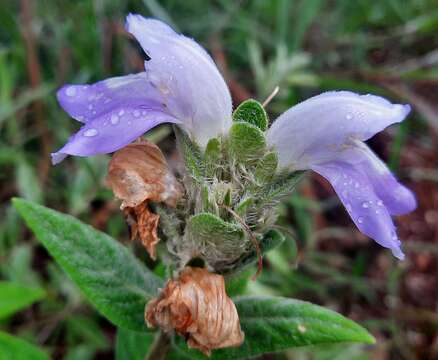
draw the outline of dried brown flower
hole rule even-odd
[[[221,348],[237,346],[241,345],[244,339],[244,334],[241,330],[238,314],[235,305],[225,292],[225,285],[223,277],[217,274],[213,274],[201,268],[186,267],[181,273],[178,279],[169,281],[159,297],[151,300],[146,306],[145,318],[149,327],[159,327],[167,332],[174,330],[181,335],[187,338],[188,347],[199,349],[207,355],[211,355],[211,350]]]
[[[156,258],[156,246],[159,241],[157,234],[159,215],[153,213],[148,206],[148,201],[163,202],[170,206],[175,206],[182,193],[181,186],[171,172],[161,151],[156,145],[147,141],[140,141],[129,145],[115,153],[109,164],[107,183],[112,189],[116,197],[122,200],[121,208],[124,212],[128,223],[131,227],[131,239],[139,238],[153,260]]]
[[[133,143],[116,152],[110,161],[107,182],[114,192],[117,198],[122,200],[121,208],[138,206],[146,200],[165,203],[169,206],[175,206],[182,193],[181,186],[169,169],[166,161],[160,149],[153,143],[144,140],[139,142]]]
[[[125,207],[124,212],[128,223],[131,227],[131,239],[133,240],[139,238],[153,260],[156,260],[156,246],[160,240],[157,235],[157,231],[159,220],[159,215],[153,213],[149,208],[146,200],[145,202],[135,207]]]

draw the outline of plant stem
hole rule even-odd
[[[152,345],[151,349],[145,359],[146,360],[165,360],[165,359],[167,355],[170,350],[170,347],[171,343],[169,335],[163,332],[160,332],[155,339],[154,343]]]

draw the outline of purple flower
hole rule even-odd
[[[393,123],[401,122],[411,110],[409,105],[392,104],[385,99],[371,95],[360,95],[345,91],[327,92],[309,99],[293,107],[281,115],[268,130],[267,137],[268,143],[278,151],[280,166],[296,170],[311,169],[324,177],[331,183],[352,219],[361,232],[372,238],[381,245],[390,249],[398,259],[404,258],[391,216],[405,214],[416,208],[416,201],[412,192],[398,182],[385,165],[363,142]]]
[[[138,74],[112,78],[90,85],[66,85],[58,91],[59,104],[73,117],[85,125],[51,158],[54,164],[59,163],[68,155],[86,156],[113,152],[127,145],[155,126],[167,122],[176,124],[186,131],[193,141],[204,147],[211,138],[227,134],[232,122],[232,104],[230,94],[225,82],[211,58],[202,47],[192,40],[175,32],[167,25],[157,20],[144,18],[138,15],[128,15],[126,29],[135,36],[150,59],[145,62],[145,71]],[[404,258],[391,216],[408,213],[416,207],[415,197],[410,191],[398,182],[388,169],[363,142],[392,124],[401,122],[410,111],[409,105],[392,104],[383,98],[371,95],[359,95],[345,91],[323,93],[293,107],[280,116],[267,132],[267,144],[278,151],[280,167],[296,170],[311,169],[324,177],[331,183],[359,230],[390,250],[400,259]]]
[[[225,82],[211,58],[203,48],[194,41],[173,31],[169,26],[157,20],[131,14],[127,16],[126,29],[134,35],[150,58],[145,64],[145,72],[137,74],[112,78],[90,85],[65,85],[57,93],[59,103],[69,115],[85,125],[57,152],[52,155],[52,162],[56,165],[68,155],[87,156],[113,152],[130,143],[153,127],[165,122],[177,124],[183,128],[194,141],[204,146],[210,138],[226,133],[232,122],[232,104],[230,94]]]

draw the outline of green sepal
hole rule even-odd
[[[286,174],[278,176],[261,190],[258,195],[257,202],[256,206],[262,208],[266,206],[275,206],[282,200],[287,196],[290,196],[299,182],[305,174],[305,171],[300,171],[290,174]]]
[[[262,256],[269,251],[280,245],[285,239],[282,233],[276,230],[271,229],[258,239],[260,251]],[[258,260],[258,256],[257,252],[254,247],[251,251],[245,254],[237,260],[233,266],[227,269],[224,273],[229,273],[246,268],[248,266],[254,263]]]
[[[249,208],[254,204],[254,197],[244,196],[241,200],[236,206],[235,209],[236,213],[240,216],[244,216]]]
[[[207,243],[222,243],[228,240],[238,241],[244,237],[244,231],[239,225],[226,222],[214,214],[208,213],[200,213],[193,216],[189,219],[187,226],[190,234],[196,241]]]
[[[228,296],[232,297],[234,296],[243,295],[246,291],[249,280],[255,273],[255,268],[249,267],[241,271],[237,272],[229,275],[225,277],[226,288],[226,292]]]
[[[187,134],[176,126],[174,126],[174,130],[177,141],[178,146],[183,157],[186,169],[188,173],[195,181],[199,183],[203,182],[203,180],[205,173],[205,163],[203,155],[198,145],[191,141]]]
[[[220,140],[216,138],[211,138],[207,144],[204,156],[205,159],[206,177],[211,179],[214,175],[221,157],[221,145]]]
[[[272,180],[275,175],[277,169],[278,163],[278,156],[276,152],[269,152],[263,157],[257,165],[254,174],[257,182],[261,185],[265,184]]]
[[[238,122],[246,122],[256,126],[261,130],[264,131],[268,128],[268,117],[266,112],[263,106],[257,101],[253,99],[248,99],[241,103],[233,113],[233,121]]]
[[[231,154],[236,161],[245,164],[257,161],[259,159],[263,156],[266,146],[266,142],[264,134],[257,126],[244,122],[237,122],[232,125],[229,134],[229,146]]]

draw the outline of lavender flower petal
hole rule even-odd
[[[383,98],[372,95],[360,95],[346,91],[327,92],[309,99],[291,108],[280,116],[274,123],[268,131],[267,138],[268,144],[276,148],[279,154],[279,162],[281,166],[297,169],[307,169],[312,165],[336,159],[338,152],[352,139],[366,140],[384,129],[391,124],[400,122],[406,117],[410,110],[410,105],[393,104]]]
[[[152,102],[159,104],[163,99],[160,93],[148,82],[146,72],[141,73],[111,78],[93,84],[79,85],[64,85],[57,93],[58,101],[65,111],[72,117],[81,122],[86,123],[91,119],[100,117],[115,108],[119,108],[125,106],[128,108],[138,106],[147,102]]]
[[[165,113],[162,109],[144,106],[130,107],[123,106],[115,108],[104,114],[90,120],[75,134],[68,141],[58,152],[52,154],[52,163],[56,164],[63,160],[67,155],[88,156],[113,152],[131,143],[150,129],[162,123],[167,122],[178,123],[178,120]]]
[[[352,147],[346,149],[342,156],[343,160],[354,165],[357,170],[367,177],[376,194],[383,202],[388,211],[392,215],[401,215],[406,214],[414,210],[417,206],[415,195],[407,188],[398,182],[397,180],[387,167],[373,152],[367,145],[359,141],[355,141]]]
[[[400,247],[401,243],[398,239],[393,222],[389,213],[382,200],[378,197],[369,181],[367,177],[350,164],[341,162],[332,162],[318,165],[311,168],[327,179],[331,184],[344,205],[350,216],[360,231],[371,238],[384,247],[391,249],[393,255],[399,259],[404,259],[404,255]]]
[[[210,138],[227,133],[232,121],[232,104],[230,94],[225,82],[211,58],[203,48],[194,41],[173,31],[169,26],[155,19],[148,19],[138,15],[130,14],[127,18],[127,30],[135,36],[150,59],[145,62],[146,73],[151,84],[164,96],[169,99],[179,99],[168,106],[176,118],[182,121],[182,126],[199,145],[205,146]]]

